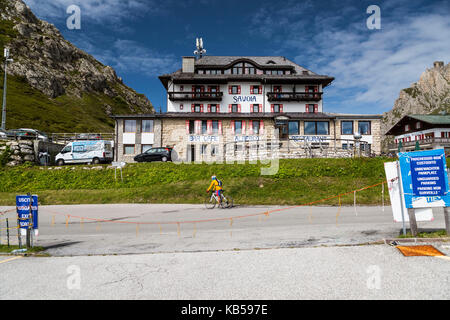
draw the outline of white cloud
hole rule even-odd
[[[106,24],[112,24],[121,23],[125,20],[131,19],[137,16],[143,16],[147,14],[153,14],[160,13],[163,9],[163,5],[161,1],[145,0],[47,0],[23,0],[39,18],[63,21],[68,17],[66,10],[71,5],[76,5],[80,7],[82,19],[86,19],[91,22]]]
[[[258,30],[261,34],[270,37],[278,33],[278,39],[282,39],[277,52],[293,52],[298,54],[293,58],[297,63],[306,67],[317,73],[330,75],[336,78],[331,87],[326,90],[326,107],[327,111],[372,113],[390,110],[401,89],[408,87],[419,79],[420,75],[426,68],[430,68],[435,60],[442,60],[448,63],[450,59],[450,21],[445,11],[446,5],[439,4],[435,8],[423,7],[419,14],[410,12],[403,1],[403,7],[396,7],[390,2],[389,10],[382,9],[382,30],[367,30],[365,20],[368,16],[364,11],[355,16],[356,9],[352,6],[346,7],[351,16],[318,11],[314,18],[309,19],[301,26],[297,21],[277,23],[281,11],[276,11],[265,17],[264,31]],[[308,8],[300,8],[296,15],[307,13]],[[254,24],[253,31],[262,27]],[[266,12],[263,7],[259,13]],[[291,16],[296,16],[292,11]]]
[[[158,76],[162,74],[172,72],[181,67],[181,60],[172,55],[168,55],[149,49],[135,41],[118,39],[114,43],[110,49],[99,52],[94,52],[93,55],[104,64],[112,66],[119,74],[123,73],[130,74],[139,74],[154,77]]]

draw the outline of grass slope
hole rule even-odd
[[[278,173],[271,176],[261,176],[260,169],[266,165],[238,164],[231,165],[219,164],[183,164],[163,163],[131,164],[123,169],[124,181],[114,181],[114,170],[85,170],[78,166],[69,166],[59,170],[50,170],[33,167],[9,168],[0,170],[0,205],[14,205],[15,194],[31,192],[39,195],[41,204],[121,203],[202,203],[206,195],[206,190],[210,182],[210,176],[214,174],[223,180],[225,190],[234,197],[236,203],[243,204],[266,205],[273,204],[296,205],[303,204],[378,183],[384,179],[384,171],[383,162],[392,160],[383,158],[372,159],[299,159],[281,160]],[[361,192],[357,193],[358,204],[381,204],[381,185]],[[353,194],[341,198],[342,204],[353,204]],[[320,204],[338,205],[338,198]],[[384,202],[388,204],[388,193],[386,189]]]
[[[7,91],[7,128],[11,129],[22,127],[33,128],[41,130],[45,132],[113,132],[114,121],[105,114],[103,106],[107,104],[113,107],[114,113],[126,113],[130,111],[125,102],[118,99],[112,99],[104,95],[96,94],[86,94],[80,99],[63,95],[53,100],[39,91],[31,87],[24,78],[12,76],[8,76]],[[3,95],[3,71],[1,74],[0,95]]]

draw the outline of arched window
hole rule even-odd
[[[249,63],[245,63],[241,62],[234,65],[233,66],[231,70],[232,72],[232,74],[257,74],[258,69],[253,64]]]

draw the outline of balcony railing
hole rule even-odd
[[[271,101],[320,101],[322,98],[322,92],[316,92],[312,93],[306,92],[285,92],[281,93],[273,92],[269,92],[267,93],[268,97],[268,100]]]
[[[410,147],[415,147],[417,141],[419,142],[419,146],[431,145],[438,144],[449,145],[450,147],[450,138],[433,138],[429,137],[431,138],[426,138],[421,140],[415,140],[406,142],[402,142],[402,146],[403,148]],[[399,145],[399,143],[393,143],[395,144],[391,144],[387,147],[391,150],[397,150]]]
[[[223,92],[172,92],[168,92],[170,101],[184,101],[188,100],[205,101],[221,101],[223,96]]]

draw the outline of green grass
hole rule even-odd
[[[113,132],[114,128],[114,120],[106,115],[103,106],[107,104],[113,108],[112,113],[131,113],[125,102],[111,98],[105,95],[92,93],[85,94],[80,98],[70,97],[65,95],[52,99],[29,85],[24,77],[8,76],[7,93],[7,128],[11,129],[22,127],[28,127],[33,128],[47,132]],[[0,72],[0,92],[2,95],[3,89],[3,72]]]
[[[441,238],[450,236],[446,233],[446,230],[438,230],[440,231],[424,232],[418,233],[416,237],[413,237],[411,233],[409,232],[405,235],[400,235],[399,238]]]
[[[7,245],[0,245],[0,253],[10,253],[14,250],[20,249],[18,245],[12,245],[8,247]],[[43,251],[44,249],[43,247],[35,246],[37,247],[30,248],[25,252],[23,253],[37,253]]]
[[[40,202],[44,205],[54,204],[147,203],[202,203],[212,174],[216,175],[223,181],[225,190],[240,204],[265,205],[275,204],[284,205],[297,205],[304,204],[378,183],[384,179],[384,170],[383,163],[392,159],[376,158],[372,159],[299,159],[281,160],[278,173],[271,176],[261,176],[260,171],[264,164],[184,164],[162,163],[129,164],[123,170],[124,181],[114,181],[114,170],[109,169],[97,170],[83,170],[83,166],[68,166],[58,170],[50,170],[37,167],[29,167],[6,168],[0,171],[0,205],[14,205],[15,194],[31,192],[39,195]],[[381,204],[381,185],[357,193],[357,204],[376,205]],[[353,205],[353,194],[341,197],[342,205]],[[317,204],[338,205],[338,198]],[[385,192],[385,204],[390,203],[386,187]]]

